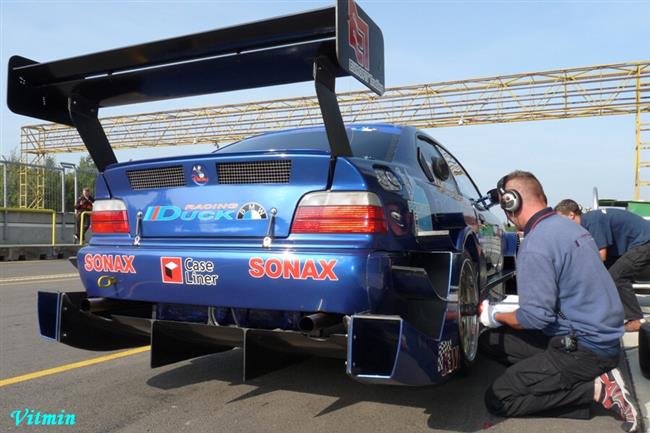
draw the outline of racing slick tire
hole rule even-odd
[[[478,312],[479,299],[478,278],[476,270],[476,265],[468,253],[464,252],[459,277],[459,309],[460,313],[458,323],[461,358],[461,371],[466,372],[475,362],[477,358],[480,324]]]

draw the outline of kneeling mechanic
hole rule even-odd
[[[513,308],[510,304],[482,304],[481,322],[492,329],[482,335],[480,341],[482,351],[510,367],[486,390],[485,401],[488,410],[495,415],[510,417],[536,415],[589,419],[591,405],[595,403],[615,412],[623,421],[622,429],[631,433],[638,429],[638,415],[617,366],[620,358],[620,338],[623,334],[623,308],[613,281],[602,263],[594,240],[586,230],[558,215],[548,206],[542,185],[530,172],[514,171],[500,180],[495,195],[507,217],[525,236],[517,256],[517,281],[519,305]]]

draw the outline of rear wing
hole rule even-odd
[[[40,63],[15,55],[9,60],[7,102],[9,108],[16,113],[76,127],[96,166],[101,171],[117,160],[98,119],[99,108],[314,80],[316,91],[333,157],[352,155],[335,93],[335,78],[352,75],[380,96],[384,91],[383,37],[380,29],[353,0],[337,0],[336,6],[200,33],[44,63]]]

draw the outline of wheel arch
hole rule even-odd
[[[481,248],[480,243],[475,233],[469,229],[467,229],[463,239],[462,252],[467,252],[473,261],[478,275],[479,298],[482,300],[487,296],[486,292],[487,280],[487,268],[486,261]],[[462,253],[457,268],[457,272],[460,272],[460,266],[462,262]]]

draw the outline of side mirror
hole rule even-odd
[[[450,174],[449,167],[447,163],[443,158],[439,157],[432,157],[432,161],[431,166],[434,174],[439,180],[445,181],[449,178]]]

